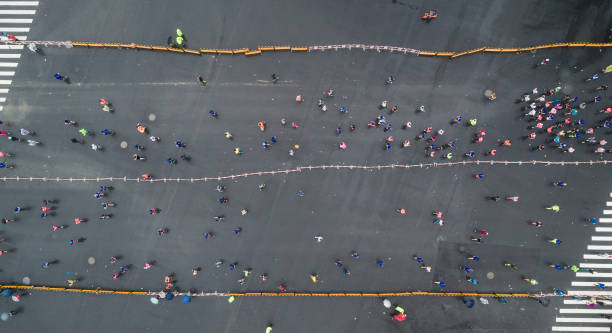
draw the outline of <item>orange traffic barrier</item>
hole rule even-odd
[[[256,50],[252,51],[246,52],[244,54],[247,56],[256,55],[260,55],[262,53],[261,50]]]

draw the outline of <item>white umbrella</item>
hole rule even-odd
[[[383,302],[383,306],[384,304],[385,308],[389,308],[387,309],[391,308],[392,304],[390,303],[392,302],[387,299],[384,299]]]

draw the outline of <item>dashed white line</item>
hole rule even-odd
[[[34,15],[36,12],[36,10],[0,10],[0,15]]]
[[[579,327],[561,326],[553,326],[552,331],[574,332],[610,332],[610,328],[608,327],[591,327],[583,326]]]

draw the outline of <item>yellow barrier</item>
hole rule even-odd
[[[265,51],[308,51],[309,47],[275,46],[260,46],[255,50],[252,51],[247,48],[236,49],[232,50],[208,49],[191,50],[156,46],[148,46],[132,44],[100,43],[72,42],[72,46],[79,47],[94,47],[123,48],[142,49],[166,51],[179,53],[200,54],[234,54],[255,55]],[[599,48],[608,47],[612,47],[612,43],[573,42],[573,43],[562,42],[558,43],[519,48],[493,48],[483,47],[471,50],[460,52],[446,52],[418,51],[418,55],[429,56],[435,56],[455,58],[480,52],[495,53],[505,53],[535,51],[545,49],[565,47],[594,47]],[[326,47],[312,47],[317,50],[326,49]]]

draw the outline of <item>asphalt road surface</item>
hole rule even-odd
[[[572,286],[572,281],[603,281],[607,279],[579,278],[570,270],[557,271],[547,265],[585,263],[583,255],[606,252],[586,250],[596,229],[587,219],[601,217],[612,188],[607,165],[557,166],[473,165],[372,171],[326,169],[283,175],[257,176],[226,181],[224,194],[216,191],[217,182],[191,183],[2,182],[1,216],[16,217],[16,222],[1,225],[2,249],[12,250],[0,258],[0,281],[21,283],[26,276],[33,285],[67,286],[67,280],[76,279],[75,287],[138,290],[163,290],[165,276],[172,272],[181,291],[276,291],[282,283],[290,291],[366,291],[441,290],[433,281],[445,281],[444,291],[513,292],[550,292],[554,290],[597,290],[596,286]],[[522,138],[530,133],[516,99],[537,87],[540,91],[560,86],[563,93],[587,102],[599,94],[603,99],[568,117],[590,127],[602,120],[601,107],[610,106],[609,93],[592,91],[609,80],[584,81],[610,63],[609,49],[558,49],[526,54],[478,54],[453,60],[361,51],[266,54],[250,58],[242,56],[194,56],[125,50],[45,48],[41,56],[22,50],[0,118],[9,124],[2,129],[18,136],[19,128],[31,129],[41,145],[33,147],[1,138],[1,150],[15,155],[5,160],[14,169],[1,169],[1,177],[137,177],[146,172],[157,178],[212,177],[313,165],[370,165],[445,162],[441,157],[452,150],[452,161],[462,161],[464,152],[475,151],[479,160],[604,161],[609,155],[593,154],[594,146],[563,138],[576,152],[564,153],[549,142],[552,136],[538,131],[535,141]],[[440,51],[459,51],[485,46],[514,47],[565,41],[610,42],[612,10],[608,1],[322,1],[82,2],[58,1],[39,3],[27,33],[28,40],[133,42],[161,45],[180,27],[190,48],[255,48],[259,45],[320,45],[358,42]],[[18,315],[0,323],[2,332],[151,331],[264,332],[268,323],[278,332],[547,332],[554,326],[590,326],[609,330],[609,320],[593,313],[561,315],[559,309],[590,309],[584,305],[564,305],[564,298],[551,298],[547,307],[531,299],[511,299],[504,305],[493,299],[469,309],[457,297],[411,297],[390,299],[405,308],[409,318],[403,323],[393,322],[379,298],[244,297],[230,304],[226,297],[199,297],[184,305],[179,299],[154,305],[142,296],[104,296],[34,292],[17,303],[2,297],[1,312],[19,309]],[[445,131],[434,144],[456,143],[431,158],[425,155],[426,142],[414,138],[428,126]],[[392,125],[391,131],[366,125],[382,113]],[[331,87],[337,96],[326,99],[329,111],[322,113],[316,100]],[[437,8],[439,17],[428,24],[418,19],[426,9]],[[43,220],[40,216],[41,201],[52,200],[53,213]],[[377,107],[383,99],[400,108],[394,115]],[[146,161],[133,161],[134,145],[143,145]],[[487,229],[483,244],[471,241],[474,229]],[[159,143],[136,131],[137,122],[143,122]],[[521,196],[519,202],[486,200],[494,196]],[[116,111],[102,112],[98,99],[108,99]],[[433,211],[443,211],[445,226],[434,225]],[[101,200],[94,197],[100,185],[113,186]],[[478,130],[487,130],[483,144],[471,143]],[[421,269],[411,256],[421,256],[432,272]],[[485,100],[483,90],[495,89],[497,101]],[[57,71],[70,76],[70,85],[54,79]],[[391,151],[384,151],[385,137],[394,136]],[[596,319],[563,323],[556,317]],[[334,262],[339,259],[351,273],[348,278]],[[598,140],[609,135],[606,128],[594,130]],[[274,135],[278,140],[267,150],[261,145]],[[129,269],[116,280],[112,278],[122,265]],[[205,88],[194,80],[199,74],[209,82]],[[242,286],[238,281],[249,267],[252,271]],[[518,271],[503,267],[504,261],[518,264]],[[469,118],[478,118],[477,127],[464,126]],[[100,206],[105,200],[117,203],[106,211]],[[382,85],[388,75],[396,77],[392,86]],[[552,186],[552,181],[567,181],[565,189]],[[64,119],[76,120],[78,127],[64,126]],[[558,214],[544,208],[556,204],[562,208]],[[522,277],[538,279],[539,285],[531,286]],[[541,229],[528,224],[537,219],[545,223]],[[464,119],[458,126],[449,123],[460,114]],[[86,138],[77,133],[80,127],[91,131]],[[103,145],[103,151],[90,150],[91,143]],[[272,72],[281,76],[276,85],[270,81]],[[258,121],[267,121],[264,133],[257,128]],[[498,146],[506,138],[512,141],[512,147]],[[101,134],[103,128],[116,132],[112,137]],[[563,241],[558,247],[546,241],[555,238]],[[399,148],[404,139],[411,140],[411,147]],[[495,156],[483,156],[494,147],[499,151]],[[533,67],[545,58],[550,58],[548,65]],[[466,281],[466,274],[478,281],[477,286]],[[71,138],[84,139],[85,145],[70,142]],[[169,231],[161,237],[155,231],[161,227]],[[12,212],[15,205],[25,209],[17,215]],[[107,213],[113,218],[99,221],[98,216]],[[86,222],[74,225],[74,218],[87,218]],[[233,133],[233,141],[224,138],[224,131]],[[317,284],[310,280],[311,273],[319,274]],[[51,225],[68,226],[53,233]],[[543,152],[529,149],[545,143]],[[467,265],[475,271],[468,274],[460,267]],[[427,108],[424,114],[415,111],[421,104]],[[186,147],[178,149],[174,141],[181,140]],[[144,271],[145,262],[153,262],[153,268]],[[229,264],[238,262],[238,269],[230,271]],[[479,263],[465,259],[476,254]],[[70,247],[70,239],[83,239]],[[219,224],[212,217],[225,216]],[[296,145],[294,157],[287,152]],[[349,113],[337,112],[344,105]]]

